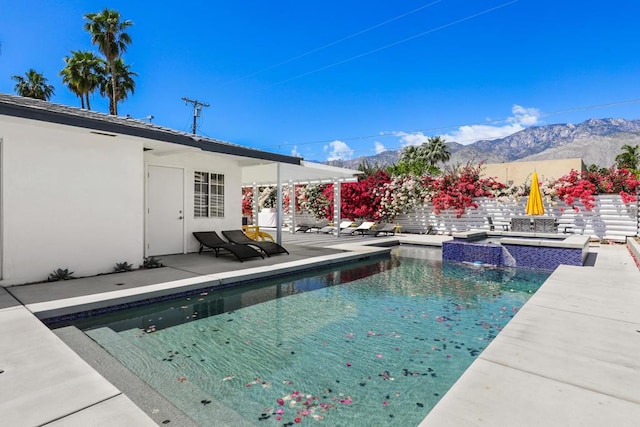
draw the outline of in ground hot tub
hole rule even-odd
[[[487,233],[482,231],[471,231],[453,234],[454,240],[443,242],[442,249],[442,257],[444,261],[450,261],[503,266],[552,270],[561,264],[582,266],[588,254],[589,237],[582,235],[569,235],[551,234],[523,236],[505,236],[488,238]]]

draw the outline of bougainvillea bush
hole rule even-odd
[[[640,190],[640,182],[637,178],[634,173],[626,169],[603,169],[596,171],[586,171],[581,173],[575,170],[557,180],[553,185],[556,191],[558,199],[564,202],[578,212],[579,208],[574,204],[579,200],[583,205],[586,210],[592,210],[595,206],[595,195],[600,194],[620,194],[623,203],[629,203],[637,201],[637,195]]]
[[[425,185],[430,188],[429,195],[429,200],[424,200],[425,202],[430,201],[433,205],[434,213],[438,214],[446,210],[453,210],[458,217],[462,216],[468,208],[477,208],[478,206],[473,198],[486,197],[492,198],[504,191],[505,185],[492,178],[481,178],[481,165],[476,166],[465,166],[454,172],[435,179],[427,177],[425,177]]]
[[[398,215],[406,213],[430,203],[435,214],[439,214],[446,211],[452,211],[460,218],[468,209],[478,208],[477,198],[483,197],[494,198],[505,203],[529,196],[531,183],[508,187],[492,178],[481,178],[482,165],[473,166],[469,165],[438,177],[405,175],[391,177],[385,172],[381,170],[370,173],[353,183],[341,184],[341,214],[342,218],[393,221]],[[568,174],[555,180],[546,180],[539,183],[545,204],[553,204],[560,201],[578,211],[578,201],[587,211],[595,208],[595,194],[620,194],[623,203],[635,202],[640,188],[640,181],[630,170],[613,168],[593,171],[580,172],[573,170]],[[333,219],[334,184],[301,186],[296,196],[299,208],[309,212],[317,218]]]

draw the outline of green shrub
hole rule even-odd
[[[132,271],[132,264],[130,264],[125,261],[124,262],[118,263],[117,262],[114,268],[114,272],[125,272]]]
[[[49,275],[48,280],[49,282],[53,282],[61,280],[66,280],[73,279],[72,274],[74,273],[69,271],[69,269],[65,268],[66,269],[61,269],[59,268]]]

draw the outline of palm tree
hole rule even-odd
[[[615,157],[616,164],[618,168],[623,168],[633,170],[637,170],[640,163],[640,145],[633,146],[626,144],[621,147],[622,153]]]
[[[33,69],[30,69],[25,75],[24,77],[17,75],[10,77],[17,82],[14,88],[15,92],[20,96],[33,98],[48,101],[54,93],[54,86],[47,83],[47,80],[44,76]]]
[[[138,75],[138,74],[130,70],[130,66],[125,64],[121,58],[118,58],[114,63],[115,74],[104,76],[100,84],[100,93],[104,96],[109,96],[110,100],[110,110],[115,109],[115,104],[127,98],[129,93],[133,94],[135,90],[135,81],[132,79]],[[116,85],[114,90],[113,81]]]
[[[426,158],[430,165],[433,166],[440,162],[446,162],[451,158],[451,154],[446,144],[446,142],[443,138],[439,136],[429,137],[427,141],[425,149],[426,151]]]
[[[117,73],[115,68],[116,62],[126,50],[128,45],[131,43],[131,38],[126,31],[128,27],[132,26],[133,22],[129,20],[121,21],[119,12],[105,8],[101,13],[89,13],[84,16],[89,22],[85,23],[84,29],[91,34],[92,43],[98,46],[99,49],[105,56],[111,78],[111,91],[109,92],[110,104],[110,114],[117,115],[117,103],[118,83],[116,80]]]
[[[84,110],[85,106],[85,98],[86,100],[86,108],[90,111],[90,100],[89,95],[98,88],[101,81],[104,77],[105,70],[104,61],[96,56],[93,52],[85,51],[72,51],[72,56],[68,56],[64,58],[66,65],[58,74],[62,76],[62,80],[69,88],[69,89],[81,99],[81,105]]]

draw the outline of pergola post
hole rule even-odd
[[[283,207],[282,187],[281,176],[281,164],[277,162],[277,194],[276,198],[277,202],[276,219],[276,240],[278,244],[282,244],[282,229]]]
[[[252,214],[252,225],[258,226],[259,198],[258,190],[258,186],[254,181],[252,190],[253,192]]]
[[[338,238],[340,235],[340,227],[339,227],[341,220],[341,182],[338,178],[334,182],[334,224],[336,227],[336,232],[335,234]]]
[[[289,206],[291,217],[291,225],[289,231],[290,235],[291,234],[295,233],[296,225],[296,196],[295,185],[292,180],[288,181],[290,193],[290,199]]]

